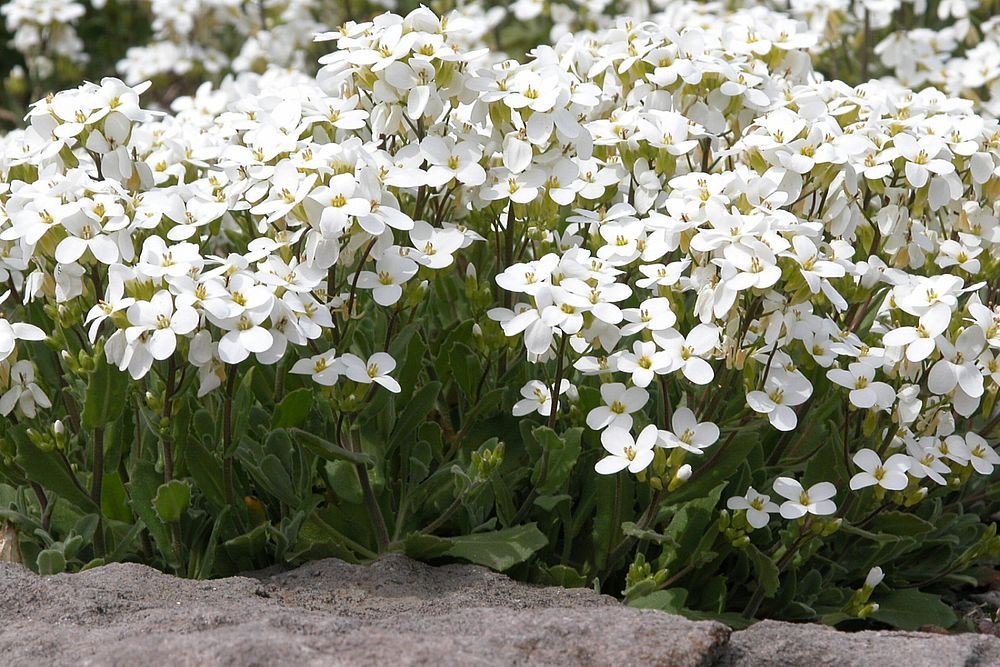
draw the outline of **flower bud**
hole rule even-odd
[[[884,573],[881,567],[876,566],[871,568],[865,580],[865,587],[873,589],[883,581],[884,577]]]
[[[865,619],[869,617],[873,614],[878,611],[879,607],[878,603],[869,603],[863,607],[859,610],[857,616],[861,619]]]
[[[686,482],[691,477],[692,469],[689,464],[684,464],[677,470],[668,486],[668,491],[674,491]]]

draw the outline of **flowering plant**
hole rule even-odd
[[[24,128],[0,138],[0,276],[8,289],[1,323],[0,515],[18,528],[26,560],[45,573],[135,557],[199,578],[328,555],[359,561],[393,550],[426,559],[461,558],[540,581],[620,593],[631,603],[739,623],[761,615],[837,622],[869,617],[901,627],[955,622],[940,592],[966,582],[1000,553],[995,527],[984,522],[996,502],[988,480],[996,464],[1000,354],[1000,126],[963,98],[824,79],[811,64],[817,33],[780,13],[737,11],[707,28],[674,29],[669,21],[619,19],[606,29],[566,34],[519,62],[486,49],[474,20],[422,9],[349,23],[316,39],[330,47],[315,76],[274,68],[201,87],[162,113],[141,103],[147,87],[107,77],[33,102]]]

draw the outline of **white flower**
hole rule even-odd
[[[994,466],[1000,465],[1000,457],[984,438],[975,433],[970,432],[966,434],[965,440],[969,456],[969,461],[978,474],[988,475],[992,474]]]
[[[876,369],[867,363],[861,362],[850,363],[847,370],[839,369],[832,369],[827,372],[827,377],[833,382],[850,390],[849,398],[852,405],[862,409],[869,409],[876,405],[879,409],[889,409],[895,401],[896,393],[890,385],[884,382],[873,381]]]
[[[779,510],[782,517],[788,519],[797,519],[809,514],[823,516],[833,514],[836,510],[836,505],[832,499],[836,494],[836,489],[831,482],[821,482],[812,486],[807,490],[796,480],[786,477],[778,477],[773,484],[774,491],[787,500],[780,506]]]
[[[267,311],[260,310],[248,310],[238,316],[230,318],[220,325],[229,330],[219,341],[218,353],[222,361],[228,364],[238,364],[242,362],[252,353],[263,353],[270,349],[273,343],[273,337],[269,330],[260,325],[269,317]]]
[[[977,399],[984,394],[984,377],[976,362],[986,346],[986,341],[981,328],[977,326],[972,326],[965,329],[957,338],[953,345],[943,338],[939,341],[943,358],[932,366],[927,379],[927,387],[937,395],[948,395],[958,386],[968,395]]]
[[[893,454],[883,463],[876,452],[870,449],[866,448],[857,452],[852,458],[854,462],[862,471],[851,478],[849,486],[852,490],[856,490],[876,485],[888,490],[904,490],[908,484],[907,472],[912,464],[909,456],[902,454]]]
[[[513,416],[523,416],[535,412],[542,416],[548,417],[551,413],[552,405],[551,387],[538,380],[530,380],[519,390],[523,398],[513,405]],[[560,385],[560,396],[570,390],[571,385],[566,379],[562,379]]]
[[[879,585],[884,579],[884,574],[881,567],[876,566],[871,568],[865,578],[864,587],[867,589],[873,589]]]
[[[686,337],[672,329],[653,333],[654,341],[669,354],[672,371],[680,370],[689,381],[699,385],[709,384],[714,377],[714,372],[710,364],[702,357],[710,353],[718,345],[719,329],[715,325],[699,324],[692,329]]]
[[[924,136],[917,139],[907,133],[899,133],[893,137],[894,146],[899,155],[905,159],[905,175],[910,184],[916,188],[922,188],[927,182],[930,174],[948,174],[954,171],[954,165],[947,160],[938,157],[945,149],[944,143],[940,138],[932,136]]]
[[[310,375],[313,381],[322,386],[334,386],[345,368],[335,356],[335,350],[331,349],[325,353],[314,355],[308,358],[299,359],[290,369],[290,373]]]
[[[772,426],[781,431],[790,431],[796,428],[798,417],[792,408],[805,402],[809,397],[811,392],[808,386],[802,386],[783,375],[774,374],[769,376],[765,382],[763,391],[757,390],[749,392],[746,397],[747,403],[756,412],[766,414]]]
[[[398,382],[387,374],[396,368],[396,363],[392,356],[383,352],[372,354],[366,362],[355,355],[348,353],[341,357],[340,361],[348,378],[356,382],[363,384],[377,383],[394,393],[399,393],[401,388]]]
[[[134,344],[140,337],[144,337],[144,343],[155,361],[167,359],[176,350],[176,336],[190,334],[198,326],[199,316],[193,308],[181,305],[175,309],[171,294],[166,290],[160,290],[148,301],[136,301],[127,309],[127,317],[132,326],[128,327],[125,332],[126,339],[129,344]]]
[[[914,439],[907,443],[907,452],[911,458],[908,473],[917,479],[929,478],[941,485],[947,484],[943,475],[951,472],[948,465],[942,461],[942,453],[936,448],[937,440],[933,437]]]
[[[19,340],[40,341],[45,340],[46,336],[44,332],[37,326],[27,323],[11,323],[5,319],[0,318],[0,361],[7,359],[14,350],[16,341]]]
[[[727,499],[727,507],[731,510],[745,510],[747,521],[753,528],[762,528],[769,522],[770,514],[780,511],[778,505],[770,500],[770,496],[758,493],[751,485],[744,496],[735,496]]]
[[[675,410],[673,414],[671,424],[673,431],[660,431],[661,444],[668,448],[680,448],[696,454],[702,454],[704,449],[712,445],[718,440],[720,433],[719,427],[711,422],[698,422],[693,412],[688,407],[682,407]]]
[[[36,417],[36,406],[46,409],[51,407],[51,402],[42,389],[34,381],[34,368],[31,362],[27,360],[20,360],[10,367],[10,387],[0,398],[0,414],[7,416],[16,406],[24,416],[30,419]]]
[[[905,326],[894,329],[886,333],[881,340],[886,347],[905,347],[907,359],[915,363],[922,361],[931,355],[935,349],[935,339],[947,329],[950,321],[951,311],[945,304],[939,304],[932,307],[920,316],[918,326]]]
[[[398,302],[402,295],[402,285],[417,273],[419,266],[411,259],[392,252],[387,252],[376,261],[376,272],[362,271],[358,277],[357,286],[364,289],[371,289],[374,300],[380,305],[389,306]]]
[[[657,374],[664,374],[672,370],[673,362],[670,353],[663,351],[658,351],[655,343],[650,341],[644,342],[638,341],[633,344],[633,353],[622,353],[619,359],[618,367],[620,371],[632,374],[632,382],[638,387],[647,387]]]
[[[633,422],[631,414],[641,409],[648,400],[649,394],[644,388],[638,387],[627,388],[623,383],[607,383],[601,385],[600,392],[604,405],[596,407],[589,412],[586,419],[587,426],[594,430],[609,428],[626,431],[631,429]]]
[[[655,425],[650,424],[641,431],[638,437],[634,439],[629,431],[617,428],[610,428],[602,432],[601,439],[602,444],[608,455],[595,464],[595,470],[601,474],[614,474],[626,468],[633,473],[641,472],[651,463],[654,457],[653,449],[657,439],[658,433]]]

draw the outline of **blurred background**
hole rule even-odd
[[[203,82],[217,83],[240,72],[261,72],[273,65],[313,74],[317,59],[330,45],[311,41],[315,34],[335,29],[347,21],[363,21],[388,9],[403,14],[422,4],[414,0],[0,0],[0,131],[18,126],[28,105],[48,93],[106,76],[117,76],[130,84],[152,79],[154,84],[143,103],[168,108],[173,99],[192,93]],[[951,95],[972,99],[981,114],[1000,116],[1000,0],[796,0],[705,2],[686,0],[432,0],[425,3],[438,13],[455,10],[478,25],[482,46],[489,46],[497,57],[522,57],[538,44],[553,43],[570,32],[606,27],[625,17],[655,20],[677,28],[714,22],[721,14],[782,13],[804,22],[820,37],[811,51],[817,67],[824,75],[854,84],[877,77],[888,85],[920,89],[932,85]]]

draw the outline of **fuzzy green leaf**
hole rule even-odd
[[[352,451],[328,441],[320,437],[299,428],[290,428],[289,433],[294,439],[318,456],[328,461],[336,461],[340,460],[358,464],[371,465],[373,461],[372,457],[366,454]]]
[[[879,604],[879,608],[873,615],[874,619],[903,630],[915,630],[925,625],[933,625],[947,628],[957,623],[957,616],[950,606],[941,601],[940,596],[913,589],[898,589],[883,595],[873,596],[873,600]]]
[[[122,413],[126,400],[129,383],[129,376],[111,365],[107,362],[104,354],[96,354],[96,367],[89,377],[82,416],[83,426],[88,429],[100,428],[116,420]]]
[[[276,407],[272,420],[272,428],[280,428],[299,427],[304,423],[312,408],[314,399],[314,392],[308,388],[301,388],[287,394]]]
[[[547,545],[548,541],[544,534],[538,529],[535,522],[492,532],[475,534],[450,538],[451,545],[447,552],[448,556],[456,557],[500,571],[504,571],[528,559],[538,550]]]
[[[173,523],[179,521],[190,505],[191,497],[191,486],[186,482],[179,480],[171,480],[170,482],[160,485],[154,498],[153,503],[157,516],[165,523]]]

